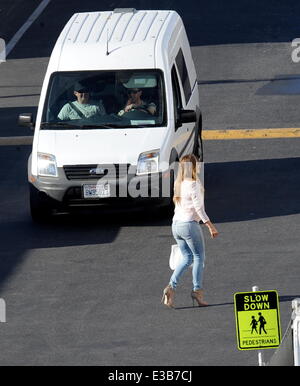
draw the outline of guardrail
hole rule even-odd
[[[291,319],[282,340],[280,345],[273,355],[270,360],[267,364],[269,366],[300,366],[300,298],[297,298],[292,301],[292,312]]]
[[[293,339],[294,360],[294,365],[296,366],[300,366],[300,300],[299,298],[292,300],[292,306],[293,310],[292,317]]]

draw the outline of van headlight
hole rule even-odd
[[[159,150],[153,150],[153,151],[142,153],[139,156],[138,162],[137,165],[137,170],[136,174],[139,175],[154,173],[157,173],[159,169]]]
[[[38,164],[37,162],[38,168],[38,176],[57,177],[58,175],[57,167],[56,163],[56,159],[54,155],[42,153],[38,153]]]

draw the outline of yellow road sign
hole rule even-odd
[[[244,292],[235,294],[234,298],[236,325],[238,348],[241,350],[245,350],[275,348],[280,345],[281,337],[280,317],[278,296],[277,291],[270,291]]]

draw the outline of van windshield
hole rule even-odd
[[[158,70],[128,70],[124,71],[95,71],[73,72],[57,72],[51,75],[47,97],[42,119],[41,129],[51,130],[92,129],[131,128],[166,126],[166,121],[165,93],[162,72]]]

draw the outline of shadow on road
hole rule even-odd
[[[236,84],[240,84],[247,83],[245,84],[253,83],[255,84],[259,83],[263,83],[263,86],[258,89],[255,94],[258,95],[300,95],[300,75],[295,74],[293,75],[278,75],[272,78],[266,78],[244,79],[232,79],[212,80],[198,81],[198,85],[213,85]]]
[[[256,43],[265,42],[289,42],[299,37],[298,18],[300,11],[300,3],[293,0],[265,2],[258,0],[239,0],[228,0],[224,1],[216,0],[207,1],[201,0],[191,0],[187,2],[176,0],[120,0],[116,3],[106,0],[99,1],[93,0],[87,0],[83,2],[78,0],[73,0],[66,2],[51,1],[45,10],[26,33],[18,45],[9,56],[10,59],[33,57],[48,57],[62,28],[74,13],[112,10],[117,7],[122,8],[134,7],[139,10],[147,9],[175,10],[180,14],[185,24],[191,46],[226,44]],[[8,41],[12,33],[10,25],[13,20],[7,18],[6,23],[1,25],[2,36]],[[20,19],[20,14],[14,16]]]
[[[99,212],[68,216],[55,217],[48,224],[40,225],[32,223],[29,213],[27,181],[26,171],[27,159],[31,150],[28,146],[14,147],[1,147],[0,158],[0,163],[6,166],[0,169],[1,186],[0,195],[1,204],[0,211],[0,228],[1,240],[0,253],[1,257],[0,268],[0,286],[14,270],[16,265],[20,264],[26,250],[33,249],[113,243],[122,227],[155,227],[171,226],[172,214],[166,215],[156,211],[125,211],[121,213]],[[296,214],[300,212],[299,192],[300,188],[300,158],[288,158],[284,159],[274,159],[216,163],[205,164],[206,210],[214,223],[248,221],[261,218]]]
[[[1,123],[0,128],[0,137],[15,136],[33,136],[33,131],[26,127],[18,126],[18,118],[21,113],[32,113],[35,120],[37,111],[37,107],[33,106],[27,106],[23,107],[12,107],[0,108]],[[3,98],[5,97],[0,97],[0,99]]]
[[[300,202],[299,198],[300,180],[300,158],[287,158],[285,159],[273,159],[244,161],[206,164],[205,169],[206,207],[207,212],[213,221],[217,223],[223,222],[242,221],[247,221],[261,218],[290,215],[300,213]]]

